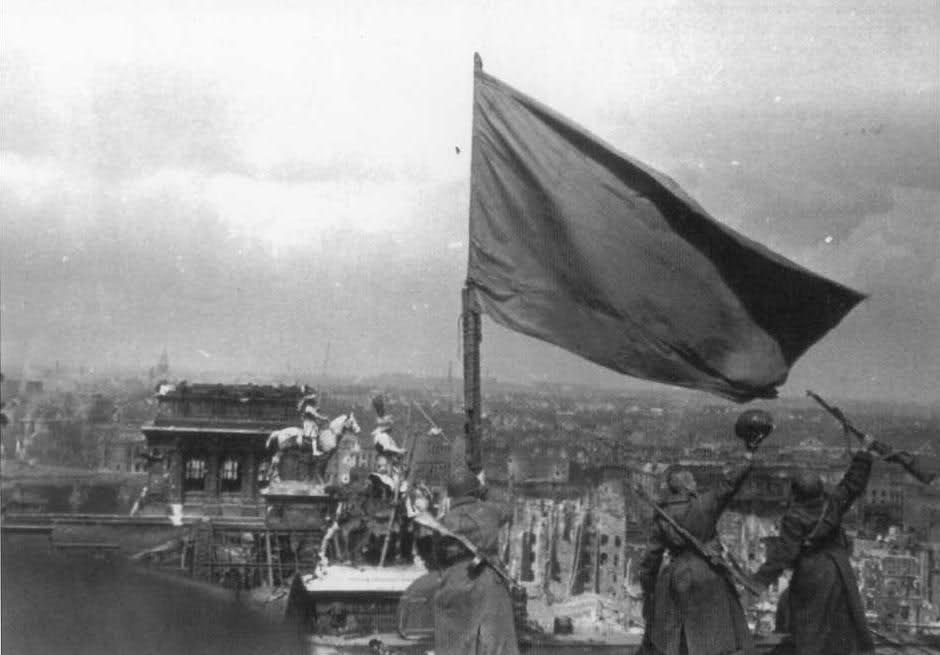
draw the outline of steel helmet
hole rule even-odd
[[[744,441],[750,446],[756,446],[772,432],[775,426],[774,425],[772,416],[766,411],[758,409],[744,411],[738,418],[734,428],[736,436]]]

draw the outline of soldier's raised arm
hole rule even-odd
[[[874,458],[870,451],[865,448],[856,452],[845,474],[830,495],[823,514],[812,531],[805,539],[815,542],[827,538],[832,531],[840,527],[845,514],[857,498],[863,493],[869,479]]]
[[[870,477],[874,457],[868,446],[856,452],[847,470],[831,495],[833,507],[839,514],[839,519],[864,491]]]
[[[745,455],[745,462],[728,467],[724,472],[723,477],[715,490],[715,495],[718,512],[722,512],[740,489],[745,479],[752,469],[753,465],[753,453],[749,450]]]

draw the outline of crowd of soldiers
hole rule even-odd
[[[858,586],[849,560],[850,544],[842,524],[846,512],[865,489],[878,443],[868,438],[857,451],[841,481],[828,493],[818,475],[802,471],[791,480],[792,500],[780,523],[779,536],[756,575],[748,575],[724,555],[717,532],[718,520],[751,471],[755,450],[774,428],[768,413],[753,409],[740,415],[734,433],[745,442],[744,462],[729,469],[720,482],[711,489],[699,489],[691,472],[675,468],[667,474],[665,496],[656,504],[649,542],[638,573],[644,597],[645,632],[641,651],[647,655],[717,655],[754,652],[755,642],[745,618],[744,605],[750,593],[752,602],[787,570],[793,571],[788,592],[783,595],[778,612],[778,632],[790,633],[785,648],[800,655],[852,655],[873,652],[874,642],[866,621]],[[439,562],[444,568],[434,595],[435,653],[518,653],[510,588],[500,576],[495,544],[501,523],[509,517],[505,509],[486,500],[486,491],[468,471],[456,474],[448,491],[455,498],[441,522],[452,535],[439,540]]]
[[[732,468],[714,488],[700,491],[687,471],[671,471],[667,478],[667,493],[661,504],[664,515],[655,517],[649,543],[638,573],[644,595],[645,651],[657,655],[713,655],[751,652],[755,646],[745,618],[741,594],[758,594],[775,582],[786,569],[793,572],[788,591],[780,600],[777,631],[791,634],[789,648],[801,655],[850,655],[874,650],[855,576],[849,562],[849,541],[841,524],[846,511],[863,492],[871,472],[874,442],[870,440],[855,454],[845,475],[831,493],[827,493],[818,474],[802,471],[791,480],[791,504],[780,521],[779,538],[771,542],[766,560],[754,576],[734,576],[734,563],[716,566],[711,555],[720,551],[716,523],[752,468],[753,452],[774,427],[769,415],[757,409],[743,413],[736,424],[736,433],[746,444],[745,464]],[[747,590],[738,590],[743,579]]]
[[[852,655],[873,651],[873,641],[849,558],[850,544],[841,523],[848,509],[865,489],[878,443],[868,438],[855,454],[841,482],[829,493],[816,473],[800,472],[791,481],[791,504],[780,522],[778,538],[769,546],[765,563],[751,576],[725,556],[717,532],[717,522],[751,471],[755,452],[774,427],[771,416],[760,410],[750,410],[739,416],[734,432],[745,443],[744,462],[730,468],[714,488],[699,489],[690,471],[672,468],[665,477],[666,494],[656,504],[649,542],[637,572],[644,598],[645,630],[642,649],[647,655],[716,655],[753,652],[755,643],[745,618],[744,605],[750,593],[752,602],[787,570],[793,571],[788,590],[780,599],[778,631],[791,634],[790,649],[801,655]],[[347,551],[352,557],[383,562],[390,542],[397,561],[419,555],[434,571],[420,580],[406,594],[423,594],[434,607],[435,653],[481,652],[510,655],[518,652],[511,583],[497,555],[500,530],[512,515],[509,507],[489,500],[487,487],[469,468],[452,473],[445,499],[434,497],[424,484],[409,487],[403,450],[391,435],[392,419],[377,405],[379,419],[372,437],[377,453],[375,470],[363,479],[353,480],[340,491],[342,511],[338,519]]]

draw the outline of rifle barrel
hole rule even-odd
[[[846,431],[850,432],[863,441],[871,439],[869,448],[879,456],[886,459],[892,458],[914,477],[919,481],[925,484],[931,484],[937,474],[925,471],[922,464],[918,462],[915,457],[904,451],[896,451],[889,445],[873,439],[850,423],[843,413],[837,408],[831,406],[818,395],[808,389],[806,393],[838,420]]]
[[[817,394],[807,389],[807,395],[813,399],[842,425],[844,429],[850,432],[860,439],[864,439],[868,436],[852,424],[839,409],[829,404]]]

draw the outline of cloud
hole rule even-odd
[[[346,192],[349,201],[322,198],[323,185],[302,185],[291,194],[290,185],[236,178],[219,185],[220,176],[194,176],[190,171],[163,169],[148,176],[118,180],[82,191],[94,197],[93,211],[62,221],[79,195],[59,193],[58,181],[69,178],[69,171],[17,156],[4,156],[17,166],[3,166],[0,205],[5,225],[0,252],[3,350],[9,362],[50,353],[66,361],[95,361],[102,366],[151,360],[164,346],[184,360],[203,350],[214,354],[210,364],[222,371],[247,369],[271,375],[285,372],[285,365],[309,371],[318,367],[326,341],[332,341],[335,364],[345,372],[373,373],[388,369],[436,370],[446,366],[464,258],[448,254],[449,231],[423,226],[419,231],[363,230],[363,223],[350,220],[349,211],[371,209],[375,221],[393,210],[383,201],[384,185],[360,184]],[[269,227],[286,207],[310,212],[312,236],[281,244]],[[452,190],[428,195],[428,207],[453,206]],[[285,216],[284,230],[301,225],[295,216]],[[270,210],[245,224],[258,208]],[[36,179],[29,194],[23,179]],[[316,222],[317,212],[326,212],[326,220]],[[437,248],[421,248],[415,239]],[[242,203],[244,215],[232,214]]]
[[[85,125],[80,126],[79,142],[88,147],[87,155],[95,167],[122,176],[144,173],[166,167],[186,167],[201,171],[231,171],[240,168],[234,121],[227,111],[227,103],[211,80],[201,78],[189,71],[158,69],[139,66],[106,70],[96,75],[91,85]]]
[[[838,241],[845,238],[872,216],[890,213],[896,189],[940,191],[940,167],[938,123],[927,117],[936,109],[929,99],[901,98],[893,109],[877,100],[863,108],[825,109],[806,104],[781,108],[773,102],[753,106],[743,103],[722,113],[704,106],[677,120],[673,111],[643,121],[633,117],[615,135],[615,143],[629,144],[635,134],[646,135],[637,142],[642,155],[670,174],[720,220],[767,244],[792,254],[829,236]]]
[[[871,293],[871,298],[799,362],[793,380],[821,381],[866,395],[880,390],[865,380],[892,376],[891,394],[924,393],[926,372],[935,371],[937,269],[938,107],[937,16],[917,5],[800,10],[693,3],[597,3],[588,11],[528,4],[488,8],[468,4],[353,6],[236,4],[222,15],[208,8],[163,5],[129,11],[95,2],[65,7],[7,4],[0,27],[0,259],[3,353],[148,364],[166,345],[174,358],[219,366],[276,372],[317,370],[329,341],[336,371],[442,370],[456,354],[458,293],[464,275],[470,147],[471,52],[481,50],[486,70],[555,107],[626,152],[671,174],[719,219],[815,270]],[[518,379],[622,380],[555,349],[489,326],[483,363],[493,374]]]

